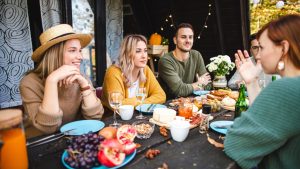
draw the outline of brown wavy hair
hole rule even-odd
[[[134,57],[136,52],[137,44],[139,41],[143,41],[147,46],[147,42],[146,38],[142,35],[136,34],[130,34],[132,35],[127,35],[123,40],[121,45],[119,57],[117,65],[121,70],[123,74],[123,80],[126,86],[129,87],[131,86],[133,82],[132,79],[132,72],[134,68]],[[138,79],[142,82],[146,82],[146,78],[144,72],[144,68],[141,68],[138,75]]]
[[[42,80],[46,80],[47,77],[54,71],[63,65],[63,59],[64,45],[65,41],[63,41],[53,46],[46,51],[42,57],[42,59],[38,64],[38,66],[33,70],[29,72],[31,72],[36,73]]]
[[[276,20],[274,20],[263,26],[258,32],[256,36],[257,40],[266,29],[268,34],[267,34],[269,38],[274,44],[279,46],[283,40],[284,40],[288,41],[289,45],[289,49],[287,53],[287,57],[291,60],[295,67],[300,69],[300,15],[294,14],[290,14],[292,15],[286,15]]]

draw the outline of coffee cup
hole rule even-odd
[[[123,105],[119,107],[119,113],[121,117],[122,120],[130,120],[132,118],[134,110],[134,106],[132,105]]]
[[[184,120],[181,120],[177,119],[171,122],[170,123],[170,128],[172,139],[178,142],[182,142],[187,138],[189,131],[190,127],[190,123],[188,121]]]

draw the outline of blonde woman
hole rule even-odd
[[[110,92],[122,92],[124,99],[122,104],[129,104],[135,106],[139,104],[136,98],[136,92],[139,87],[145,87],[147,95],[143,103],[164,103],[166,99],[166,96],[163,90],[160,86],[153,73],[147,65],[148,56],[147,55],[147,41],[145,37],[141,35],[129,35],[125,37],[122,43],[119,56],[118,63],[109,67],[105,75],[103,86],[103,94],[101,98],[103,104],[107,107],[111,109],[108,102],[108,96]]]
[[[100,119],[102,116],[104,111],[101,102],[96,96],[92,84],[81,74],[79,69],[82,58],[81,49],[90,43],[92,37],[87,34],[76,34],[70,25],[65,24],[61,24],[48,29],[40,35],[41,46],[36,49],[33,53],[32,58],[37,64],[37,67],[26,75],[22,80],[20,86],[21,95],[25,112],[28,116],[26,130],[26,136],[31,137],[48,133],[52,133],[58,130],[61,125],[76,120],[82,116],[86,119]]]

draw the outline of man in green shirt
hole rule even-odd
[[[194,32],[193,28],[190,24],[186,23],[181,23],[177,28],[177,30],[173,40],[176,46],[175,50],[170,52],[166,54],[159,60],[158,67],[159,77],[159,81],[167,95],[168,100],[169,99],[182,96],[185,97],[192,94],[193,90],[203,90],[204,86],[211,82],[211,76],[207,73],[203,59],[201,55],[198,51],[191,49],[193,45]]]

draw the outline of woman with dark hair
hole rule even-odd
[[[123,95],[124,101],[123,99],[122,104],[128,104],[132,105],[137,106],[139,103],[136,97],[136,93],[139,87],[145,87],[147,95],[143,103],[164,103],[166,99],[166,96],[163,90],[160,86],[153,73],[147,65],[148,56],[147,53],[147,41],[145,37],[137,34],[132,35],[127,35],[124,39],[121,46],[120,50],[120,54],[118,59],[118,63],[109,67],[106,72],[103,85],[103,93],[101,99],[103,103],[106,107],[111,108],[108,101],[109,93],[114,92],[119,92]]]
[[[257,69],[261,66],[266,74],[280,74],[283,78],[273,82],[254,97],[252,96],[253,103],[246,112],[243,112],[241,116],[234,121],[234,123],[227,133],[225,141],[225,153],[239,164],[243,168],[252,168],[287,169],[298,168],[300,165],[299,156],[300,158],[300,111],[299,107],[300,97],[300,31],[300,15],[287,15],[271,22],[264,26],[257,34],[257,38],[259,42],[259,50],[258,55],[261,61],[254,65],[246,54],[245,55],[240,50],[236,56],[236,64],[238,69],[246,84],[249,93],[254,92],[259,86],[256,77]]]
[[[24,108],[28,117],[25,129],[27,138],[47,133],[53,133],[58,130],[61,125],[76,120],[82,116],[87,119],[101,119],[104,112],[101,102],[95,95],[95,91],[90,81],[80,73],[80,64],[83,57],[82,56],[81,49],[89,44],[92,38],[89,34],[79,34],[75,33],[70,25],[65,24],[61,24],[50,28],[41,34],[40,37],[41,46],[36,49],[32,55],[32,59],[37,63],[37,67],[26,75],[22,80],[20,84],[20,90]]]

